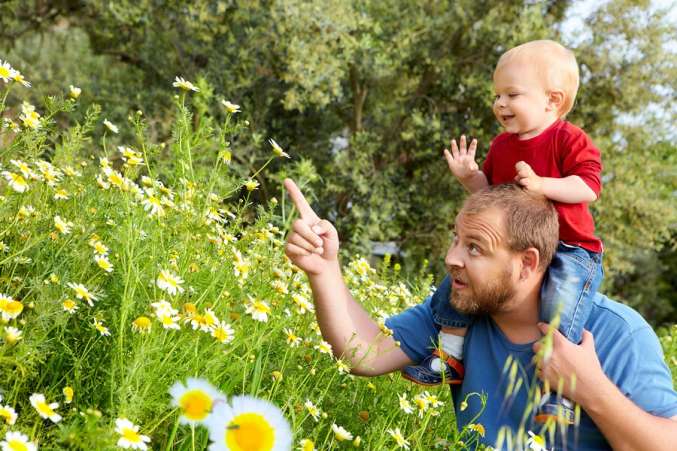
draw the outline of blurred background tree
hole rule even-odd
[[[25,1],[11,0],[0,3],[0,57],[24,72],[34,85],[30,93],[37,100],[74,84],[82,88],[84,101],[100,103],[107,118],[122,124],[131,110],[143,110],[158,141],[168,140],[169,107],[160,95],[177,75],[199,82],[205,92],[202,111],[223,108],[213,101],[222,98],[242,105],[243,115],[258,133],[233,147],[234,169],[244,172],[270,155],[265,138],[274,137],[299,165],[291,171],[280,166],[260,178],[259,200],[280,195],[280,179],[286,175],[305,178],[313,192],[316,209],[337,224],[345,249],[369,254],[372,241],[394,241],[407,257],[404,263],[418,267],[426,257],[438,275],[442,275],[442,258],[449,242],[449,229],[465,193],[450,175],[441,154],[450,139],[463,133],[478,138],[480,162],[499,129],[491,111],[493,68],[502,51],[531,39],[548,38],[562,41],[576,52],[583,78],[576,105],[568,119],[586,130],[603,152],[605,191],[593,208],[600,237],[605,241],[606,292],[636,307],[655,323],[677,321],[676,207],[675,97],[677,28],[667,17],[669,11],[642,0],[612,0],[599,3],[580,19],[582,29],[566,33],[563,25],[581,3],[568,1],[479,1],[335,0],[221,1],[91,0]],[[130,136],[122,126],[121,142]]]

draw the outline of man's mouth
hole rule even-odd
[[[462,289],[466,287],[467,287],[468,283],[462,280],[463,279],[456,278],[452,278],[452,289],[455,290]]]

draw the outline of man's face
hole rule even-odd
[[[504,311],[505,304],[515,295],[515,273],[519,270],[516,264],[518,260],[514,252],[507,248],[502,213],[496,209],[491,209],[479,214],[459,214],[456,221],[456,232],[445,259],[446,266],[452,280],[451,304],[460,312],[470,314],[495,314]]]

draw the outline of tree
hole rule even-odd
[[[479,139],[479,160],[484,158],[491,138],[500,131],[490,108],[492,100],[491,72],[500,54],[514,45],[537,38],[563,39],[559,28],[571,3],[566,1],[459,1],[367,0],[309,2],[297,0],[234,2],[199,0],[193,2],[136,0],[111,3],[101,1],[63,1],[46,10],[37,0],[29,8],[14,0],[1,6],[0,37],[5,46],[17,44],[16,36],[26,35],[31,27],[37,33],[56,33],[45,23],[67,23],[70,31],[85,30],[92,52],[111,62],[111,67],[129,67],[133,76],[121,76],[119,84],[103,75],[91,89],[102,96],[120,95],[120,104],[136,103],[155,120],[158,135],[164,134],[165,107],[154,93],[179,74],[195,80],[201,74],[217,95],[238,102],[257,133],[254,139],[239,142],[233,157],[245,169],[267,154],[264,137],[274,137],[297,159],[312,163],[322,179],[314,184],[318,204],[330,206],[319,213],[332,219],[348,249],[369,252],[369,240],[395,240],[415,262],[425,256],[439,268],[455,213],[464,195],[459,184],[449,174],[441,154],[449,139],[464,133]],[[675,28],[665,21],[666,11],[651,10],[649,1],[610,0],[586,19],[587,32],[570,44],[578,58],[583,79],[571,121],[585,129],[601,149],[605,168],[604,196],[593,206],[601,238],[606,244],[608,288],[616,275],[633,273],[641,253],[654,254],[672,240],[675,221],[670,174],[675,174],[674,146],[659,142],[674,133],[674,107],[675,51],[664,43],[675,39]],[[261,179],[263,198],[279,194],[279,176]],[[652,109],[669,117],[661,119],[649,116]]]

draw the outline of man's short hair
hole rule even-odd
[[[503,221],[507,238],[507,246],[511,251],[520,252],[535,247],[539,252],[539,269],[544,270],[548,267],[555,253],[558,244],[559,230],[559,224],[557,212],[552,202],[544,196],[531,193],[516,183],[508,183],[490,186],[469,196],[465,201],[461,210],[460,214],[478,214],[491,209],[497,209],[504,213]]]
[[[571,50],[552,40],[536,40],[522,44],[507,51],[500,57],[494,72],[495,74],[503,64],[516,60],[524,63],[533,66],[542,81],[546,91],[557,89],[564,92],[564,102],[558,113],[560,118],[564,118],[569,113],[573,107],[579,86],[579,69],[575,55]]]

